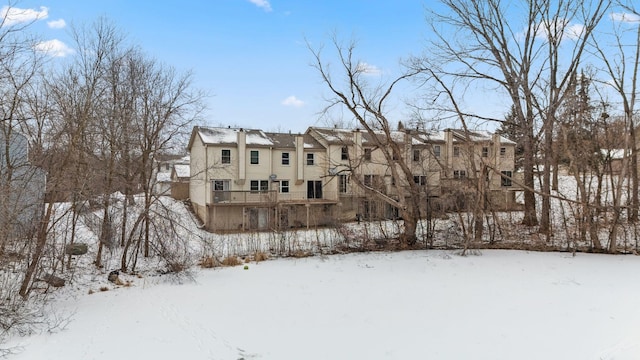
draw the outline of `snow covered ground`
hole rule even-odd
[[[176,284],[163,277],[135,278],[132,287],[122,287],[88,295],[86,287],[60,292],[52,306],[61,314],[72,314],[72,321],[60,332],[13,338],[5,346],[20,346],[24,350],[10,359],[234,359],[640,359],[640,286],[636,277],[640,272],[640,257],[584,254],[519,252],[515,251],[483,250],[481,255],[463,257],[444,251],[379,252],[277,260],[249,264],[248,271],[241,266],[197,271],[194,282]]]

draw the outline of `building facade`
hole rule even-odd
[[[29,158],[29,145],[26,137],[7,126],[0,126],[0,178],[0,237],[4,240],[10,238],[23,238],[33,236],[42,216],[46,186],[46,173],[41,168],[31,165]]]
[[[426,211],[432,207],[449,208],[443,201],[448,194],[457,194],[458,204],[465,195],[461,189],[474,186],[473,182],[481,176],[486,179],[487,205],[501,209],[515,208],[515,192],[520,188],[514,184],[514,143],[500,136],[486,133],[451,130],[427,132],[411,130],[395,131],[389,134],[346,129],[311,127],[303,134],[271,133],[253,129],[215,128],[195,127],[188,145],[191,156],[189,194],[194,210],[208,229],[214,231],[279,229],[328,225],[340,221],[394,218],[398,212],[379,197],[418,196]],[[394,178],[400,158],[410,167],[413,175],[410,179]],[[420,194],[406,194],[407,180],[419,184]],[[388,158],[384,150],[392,141],[402,150]],[[376,191],[377,197],[371,197],[371,191]]]

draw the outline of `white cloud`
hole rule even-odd
[[[61,41],[56,39],[55,39],[37,43],[35,46],[36,50],[47,54],[54,57],[64,57],[73,54],[74,50]]]
[[[281,102],[281,104],[287,106],[300,107],[304,106],[305,103],[301,100],[292,95],[288,97]]]
[[[362,73],[368,75],[376,76],[381,74],[381,70],[377,67],[374,65],[369,64],[365,62],[360,62],[357,66],[357,71]]]
[[[640,15],[629,13],[611,13],[609,16],[611,20],[618,22],[636,23],[640,23]]]
[[[10,26],[22,23],[26,23],[42,19],[46,19],[48,16],[48,8],[44,7],[40,7],[40,11],[33,9],[23,9],[14,7],[4,6],[0,10],[0,19],[3,19],[2,26]]]
[[[268,0],[249,0],[250,2],[259,7],[264,9],[264,10],[268,12],[272,11],[271,5]]]
[[[60,29],[65,27],[66,25],[66,23],[64,19],[57,19],[59,20],[55,20],[49,21],[47,22],[48,26],[53,29]]]
[[[585,28],[583,24],[570,24],[567,20],[558,19],[552,24],[548,24],[541,23],[537,25],[537,30],[535,31],[536,37],[544,39],[549,39],[549,31],[551,31],[553,37],[560,35],[560,40],[569,39],[573,40],[578,39],[584,34]]]

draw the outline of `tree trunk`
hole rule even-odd
[[[20,287],[19,294],[22,298],[26,300],[30,290],[30,286],[43,253],[47,238],[48,227],[52,212],[53,206],[53,202],[48,204],[44,218],[41,220],[39,230],[37,234],[37,241],[34,253],[25,273],[25,276]]]
[[[524,193],[524,216],[522,222],[523,225],[530,226],[535,226],[539,224],[537,219],[534,189],[534,175],[533,170],[535,165],[534,161],[535,157],[535,147],[533,135],[533,128],[528,129],[524,137],[524,153],[523,157],[524,175],[523,182],[525,186]]]

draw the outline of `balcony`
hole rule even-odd
[[[337,192],[324,191],[320,194],[304,192],[296,192],[280,193],[275,190],[267,190],[265,191],[213,191],[210,204],[217,205],[232,205],[247,204],[272,206],[278,204],[296,204],[319,203],[323,204],[337,203]]]
[[[213,191],[212,196],[212,203],[217,205],[230,204],[257,203],[264,204],[275,203],[277,194],[275,190],[269,190],[267,191]]]

